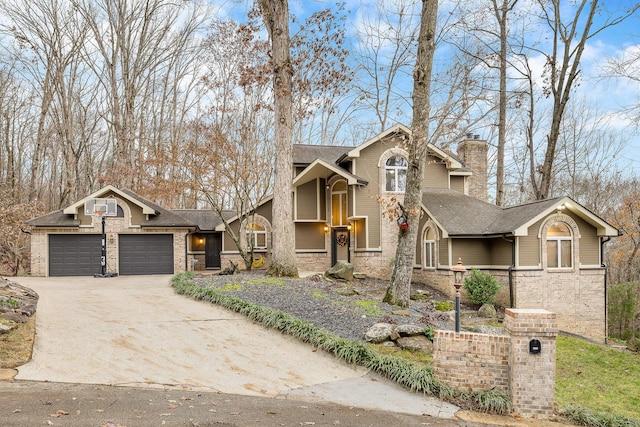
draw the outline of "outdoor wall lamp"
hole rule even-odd
[[[330,228],[329,224],[327,224],[325,223],[324,227],[324,231],[325,233],[329,232]]]
[[[463,279],[465,274],[467,270],[462,263],[461,258],[459,258],[457,264],[451,269],[454,274],[454,286],[456,290],[455,299],[455,308],[456,312],[455,321],[455,332],[460,332],[460,289],[463,283]]]
[[[352,224],[350,221],[347,225],[347,230],[350,231],[352,230]]]

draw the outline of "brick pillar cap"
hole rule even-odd
[[[516,318],[519,317],[526,317],[543,315],[555,317],[555,313],[549,311],[544,309],[523,309],[507,308],[505,311],[505,315]]]

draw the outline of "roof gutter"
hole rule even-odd
[[[512,248],[512,260],[511,264],[508,268],[508,274],[510,307],[514,308],[514,296],[513,275],[513,271],[515,267],[515,259],[516,251],[515,242],[515,238],[509,240],[506,235],[502,235],[503,239],[511,244]]]
[[[611,240],[611,236],[606,236],[606,239],[601,239],[600,249],[601,263],[602,268],[605,270],[604,275],[604,316],[605,320],[604,325],[605,330],[604,333],[605,339],[605,343],[608,343],[608,327],[607,329],[608,321],[608,312],[607,308],[608,300],[608,267],[604,261],[604,244]]]

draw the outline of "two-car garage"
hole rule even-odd
[[[153,233],[139,234],[119,234],[117,250],[118,275],[169,274],[174,274],[174,249],[173,234],[159,234]],[[74,233],[72,234],[49,234],[49,276],[91,276],[101,271],[101,234]],[[115,257],[108,256],[108,260]],[[112,265],[109,270],[114,270]]]

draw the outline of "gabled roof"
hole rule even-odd
[[[363,150],[373,144],[374,144],[387,137],[396,134],[401,134],[408,137],[411,135],[411,129],[404,125],[400,124],[397,124],[388,129],[349,151],[342,157],[339,160],[358,158]],[[429,142],[427,150],[448,163],[448,168],[451,169],[457,170],[465,167],[458,157],[450,154],[430,143]]]
[[[76,219],[74,215],[68,215],[64,214],[62,209],[37,217],[26,221],[25,222],[26,225],[36,227],[78,227],[81,223],[79,219]]]
[[[352,174],[343,168],[334,164],[329,163],[321,159],[316,159],[294,178],[293,185],[296,186],[304,184],[317,178],[325,178],[334,174],[341,176],[347,180],[348,185],[364,185],[368,184],[368,181],[364,179]]]
[[[108,185],[86,197],[63,209],[55,211],[39,217],[26,221],[25,224],[37,227],[78,227],[80,224],[80,220],[76,219],[80,208],[88,199],[97,198],[113,193],[132,204],[141,207],[143,214],[147,214],[147,219],[143,220],[140,225],[142,227],[184,227],[193,228],[197,227],[197,223],[186,218],[170,210],[164,208],[127,189],[121,189]]]
[[[222,220],[215,210],[207,209],[174,209],[173,212],[187,219],[191,222],[197,224],[200,231],[214,231],[217,226],[223,223]],[[226,210],[222,212],[225,219],[231,218],[235,215],[235,211]]]
[[[247,211],[249,212],[253,211],[255,213],[257,210],[257,208],[267,203],[273,199],[273,195],[269,195],[255,204],[255,208]],[[231,213],[230,216],[225,216],[225,220],[230,223],[239,219],[242,217],[242,213],[235,212],[229,211]],[[221,220],[221,223],[217,225],[214,231],[225,231],[225,225]]]
[[[140,225],[142,227],[195,227],[197,223],[195,223],[180,215],[179,215],[172,211],[164,208],[127,189],[123,189],[121,192],[129,196],[128,200],[132,201],[135,200],[153,210],[154,214],[148,216],[147,219],[142,221]]]
[[[107,185],[86,197],[63,209],[63,213],[75,215],[79,207],[83,206],[89,199],[100,198],[112,192],[116,194],[141,208],[144,214],[156,214],[155,210],[140,201],[141,198],[134,193],[119,189],[111,185]]]
[[[308,165],[312,163],[317,159],[320,159],[328,163],[337,164],[337,162],[345,153],[354,148],[355,147],[339,146],[328,146],[304,144],[294,144],[292,155],[294,165]]]
[[[529,227],[560,208],[568,210],[580,217],[595,228],[599,236],[617,236],[619,231],[599,217],[568,197],[563,197],[539,201],[507,208],[503,208],[465,195],[457,191],[445,189],[427,188],[423,193],[422,202],[423,208],[431,217],[443,232],[443,237],[454,236],[483,236],[502,235],[523,236],[527,235]]]

